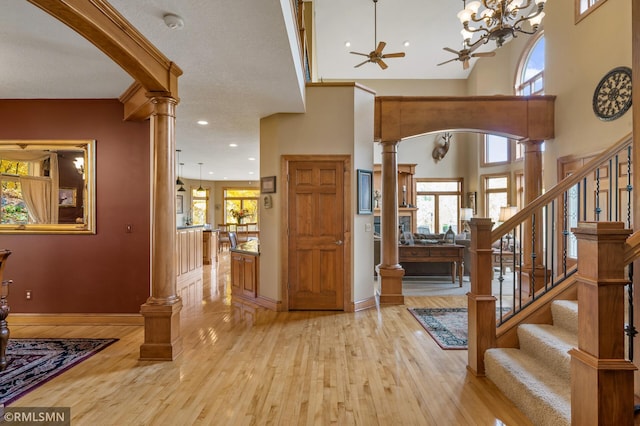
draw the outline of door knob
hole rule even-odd
[[[335,241],[335,244],[338,245],[342,245],[343,243],[343,241],[342,240],[339,240]]]

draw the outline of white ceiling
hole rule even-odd
[[[281,5],[291,0],[110,0],[111,4],[161,51],[185,72],[179,79],[180,104],[177,109],[176,138],[184,167],[182,176],[195,179],[199,177],[198,161],[203,163],[202,178],[208,180],[255,180],[259,178],[259,119],[278,112],[302,112],[304,108],[298,77],[295,72],[294,56]],[[368,63],[357,69],[353,66],[366,58],[350,54],[350,50],[367,53],[374,48],[373,0],[314,0],[317,79],[361,80],[366,79],[437,79],[466,78],[469,71],[463,72],[459,61],[439,67],[435,65],[453,57],[441,47],[461,48],[460,25],[455,15],[462,7],[462,0],[379,0],[378,5],[378,39],[388,43],[383,53],[406,51],[406,58],[387,59],[388,69],[382,70],[375,64]],[[0,97],[6,99],[39,98],[118,98],[133,80],[95,47],[59,22],[25,1],[4,1],[0,18]],[[177,14],[184,19],[184,29],[171,31],[161,19],[167,13]],[[196,124],[201,118],[210,122],[205,128]],[[402,46],[405,39],[411,43],[408,47]],[[345,47],[345,41],[351,41],[351,47]]]

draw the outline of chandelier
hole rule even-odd
[[[457,15],[464,28],[461,32],[465,47],[471,49],[487,43],[491,40],[495,41],[498,48],[510,37],[516,37],[518,32],[530,35],[536,33],[545,15],[543,11],[546,0],[489,0],[473,1],[468,4],[464,0],[465,8]],[[531,28],[522,28],[527,21]],[[472,41],[477,34],[479,39]]]

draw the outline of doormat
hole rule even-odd
[[[5,370],[0,371],[0,404],[7,405],[34,389],[95,354],[119,339],[10,339],[7,348],[6,354],[8,365]]]
[[[468,349],[468,317],[467,308],[407,308],[411,313],[432,337],[441,348],[446,350],[455,349]],[[501,309],[497,308],[496,313],[498,317]],[[504,313],[508,311],[503,308]]]

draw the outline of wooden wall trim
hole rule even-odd
[[[144,318],[139,314],[90,314],[86,313],[66,314],[40,314],[12,313],[10,317],[11,326],[40,325],[60,326],[77,325],[127,325],[144,326]]]
[[[31,3],[70,27],[93,44],[108,56],[137,81],[149,92],[164,92],[174,98],[178,99],[178,88],[177,83],[178,77],[182,74],[182,70],[168,59],[132,25],[110,5],[104,0],[67,0],[63,1],[55,0],[27,0]]]
[[[555,96],[546,95],[525,97],[517,96],[431,97],[387,96],[376,97],[374,117],[374,139],[378,141],[395,141],[418,135],[449,130],[461,130],[500,134],[516,139],[545,140],[554,139],[554,110]]]
[[[354,302],[354,303],[349,306],[350,309],[346,309],[347,312],[355,312],[372,308],[374,308],[377,306],[376,302],[376,298],[377,297],[373,296],[366,299]]]

